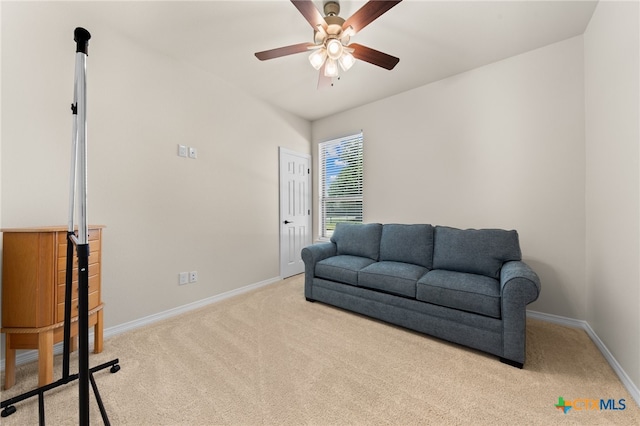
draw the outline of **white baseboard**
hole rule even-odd
[[[222,301],[229,298],[281,281],[281,277],[275,277],[270,279],[246,286],[204,299],[172,309],[109,328],[104,330],[104,338],[110,337],[130,331],[156,322],[165,319]]]
[[[586,321],[573,319],[565,317],[528,310],[527,317],[561,325],[576,328],[583,329],[591,339],[601,352],[621,381],[624,387],[627,389],[638,406],[640,406],[640,390],[636,384],[632,381],[606,346],[591,327]]]
[[[282,277],[275,277],[273,278],[249,285],[214,296],[148,316],[116,326],[104,329],[103,335],[104,339],[114,336],[184,313],[215,303],[220,302],[226,299],[281,281]],[[38,355],[37,350],[29,350],[27,351],[20,351],[16,356],[16,365],[21,365],[38,360]],[[54,346],[54,355],[62,354],[64,345],[60,342]],[[0,372],[3,372],[5,368],[5,358],[0,358]],[[89,336],[89,345],[93,345],[94,336],[91,328]]]

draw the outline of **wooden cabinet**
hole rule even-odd
[[[2,331],[5,335],[5,389],[9,389],[15,382],[15,350],[20,349],[38,349],[39,369],[39,386],[53,382],[53,344],[63,341],[65,283],[66,270],[67,232],[66,227],[42,227],[35,228],[3,229],[2,312]],[[101,276],[102,226],[89,226],[89,327],[94,326],[94,352],[98,353],[102,351],[103,339],[103,305],[101,299]],[[76,251],[74,247],[74,261],[72,295],[72,306],[71,349],[75,351],[78,324],[77,320],[78,276]]]

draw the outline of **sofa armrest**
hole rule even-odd
[[[324,259],[337,255],[337,246],[333,243],[328,242],[324,243],[318,243],[302,248],[301,255],[302,259],[305,264],[305,297],[312,300],[312,285],[315,274],[315,267],[316,263]]]
[[[337,253],[337,248],[335,244],[330,242],[326,242],[324,243],[319,243],[313,244],[303,248],[301,254],[302,258],[305,263],[305,265],[309,264],[314,266],[318,262],[329,257],[335,256]]]
[[[541,288],[539,277],[527,264],[521,261],[510,261],[503,265],[500,276],[501,294],[501,310],[503,329],[503,358],[513,365],[522,365],[525,359],[526,351],[526,305],[534,301],[538,298]]]
[[[524,299],[526,304],[533,302],[538,298],[541,288],[540,280],[537,274],[525,263],[521,261],[511,261],[505,263],[501,270],[500,277],[501,293],[503,297],[511,293],[525,293],[528,295]],[[505,293],[508,288],[509,291],[506,295]]]

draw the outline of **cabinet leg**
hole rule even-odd
[[[69,353],[75,352],[78,348],[78,337],[76,336],[71,336],[70,339]]]
[[[10,332],[5,335],[5,378],[4,389],[7,390],[11,388],[15,383],[15,370],[16,354],[16,350],[12,348],[11,336]]]
[[[43,386],[52,382],[53,380],[53,355],[54,335],[53,330],[51,330],[38,333],[38,356],[39,378],[39,386]]]
[[[101,309],[96,312],[96,323],[94,327],[94,353],[101,353],[103,349],[103,310]]]

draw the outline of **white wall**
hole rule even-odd
[[[71,133],[75,45],[72,31],[80,23],[92,32],[88,60],[89,222],[106,225],[103,250],[103,295],[107,328],[241,287],[279,277],[278,146],[310,154],[310,122],[280,112],[214,77],[137,45],[89,17],[79,16],[71,3],[2,2],[2,228],[66,224]],[[178,287],[178,272],[198,270],[199,283]],[[177,157],[177,143],[197,147],[198,160]]]
[[[640,98],[639,81],[640,23],[638,2],[618,2],[600,1],[585,33],[586,165],[586,221],[587,262],[586,289],[588,296],[587,321],[619,362],[636,386],[640,386],[640,141]]]
[[[312,139],[314,143],[360,129],[364,132],[365,222],[427,223],[465,228],[483,228],[494,227],[518,230],[524,259],[538,272],[542,281],[542,292],[538,301],[530,305],[530,309],[573,318],[586,318],[584,236],[585,158],[584,134],[583,48],[581,36],[505,60],[312,123]]]

